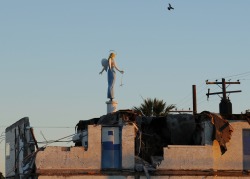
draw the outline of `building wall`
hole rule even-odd
[[[235,176],[233,177],[229,176],[231,177],[223,176],[173,176],[170,175],[166,176],[150,176],[150,179],[237,179],[241,178],[242,179],[242,177],[235,177]],[[144,176],[141,176],[140,179],[148,179]],[[245,176],[244,178],[246,178]]]
[[[242,141],[243,136],[242,135],[243,129],[250,129],[250,125],[245,121],[229,121],[231,126],[233,127],[234,131],[233,131],[231,140],[227,143],[226,142],[227,150],[222,156],[221,154],[219,145],[217,141],[214,141],[213,148],[213,152],[214,164],[213,168],[219,170],[243,170],[243,139]]]
[[[24,158],[30,154],[34,150],[34,146],[27,143],[31,142],[31,138],[29,129],[30,127],[29,123],[29,119],[28,117],[24,117],[13,124],[11,126],[7,127],[5,131],[6,132],[5,149],[6,147],[5,154],[5,174],[6,178],[9,177],[14,176],[18,176],[23,174],[23,164]]]
[[[227,145],[228,150],[222,157],[218,142],[206,142],[214,145],[194,146],[169,146],[164,149],[164,159],[157,170],[161,171],[167,170],[165,171],[177,170],[183,171],[194,170],[198,171],[217,170],[242,170],[242,129],[249,129],[250,125],[246,122],[242,121],[230,121],[230,123],[234,129],[231,140]],[[80,174],[74,175],[74,173],[62,174],[52,174],[50,175],[45,173],[37,177],[40,179],[65,179],[63,178],[72,179],[136,179],[148,179],[143,173],[138,174],[133,173],[122,175],[114,174],[110,175],[98,173],[97,174],[89,172],[86,174]],[[127,125],[123,126],[122,135],[122,165],[123,169],[134,169],[134,126]],[[96,148],[101,149],[101,126],[94,127],[89,125],[89,147],[88,151],[74,151],[73,161],[79,160],[83,162],[83,168],[87,168],[84,164],[84,158],[78,158],[82,155],[85,156],[89,150],[92,150],[92,154],[96,152]],[[150,176],[150,179],[198,179],[202,178],[211,179],[215,178],[218,179],[230,179],[232,178],[237,179],[249,176],[208,176],[204,175],[194,176],[188,175],[184,176],[168,175]],[[80,147],[72,147],[70,151],[84,149]],[[62,157],[65,157],[58,153],[53,154]],[[97,160],[101,160],[101,156],[97,156]],[[100,169],[100,165],[101,161],[99,161],[97,165],[99,165],[98,169]],[[48,156],[43,156],[47,161]],[[207,136],[211,136],[208,131]],[[91,156],[92,160],[96,160]],[[98,142],[100,146],[97,145]],[[81,162],[78,163],[79,166]],[[76,166],[73,167],[77,169]]]
[[[100,170],[101,168],[101,126],[97,126],[89,125],[88,128],[88,150],[86,151],[85,152],[84,147],[62,147],[54,146],[46,147],[44,151],[39,151],[37,154],[35,164],[36,162],[36,166],[38,173],[40,172],[52,170],[61,170],[70,169],[75,170],[79,169],[86,170]]]
[[[172,145],[174,146],[169,146],[165,148],[164,149],[164,159],[161,163],[159,167],[156,169],[163,170],[207,170],[212,169],[213,165],[213,157],[212,146],[190,146],[176,145]]]
[[[243,170],[243,150],[242,133],[243,129],[250,129],[250,125],[245,121],[229,121],[230,125],[233,127],[234,131],[233,131],[231,140],[226,144],[227,150],[222,156],[221,153],[220,147],[217,141],[213,141],[212,145],[196,146],[184,146],[180,145],[176,146],[169,146],[164,149],[164,159],[161,164],[158,168],[160,170],[166,170],[164,169],[173,170],[194,170],[198,169],[203,170],[207,170],[211,169],[216,170]],[[207,132],[205,132],[207,136],[212,136]],[[208,129],[212,132],[209,127]]]
[[[111,176],[100,176],[86,175],[83,175],[79,176],[39,176],[38,179],[66,179],[64,178],[71,179],[147,179],[147,177],[145,176],[136,177],[134,176],[121,176],[117,175]],[[166,175],[164,176],[150,176],[150,179],[234,179],[247,178],[247,176],[244,177],[244,176],[239,177],[235,176],[231,177],[233,176],[178,176]]]
[[[122,131],[122,169],[132,169],[133,171],[135,164],[135,156],[134,158],[135,152],[135,130],[133,125],[124,125]]]
[[[9,129],[11,130],[6,131],[6,140],[5,149],[6,147],[5,156],[5,166],[6,170],[5,172],[5,176],[14,176],[15,174],[14,166],[15,166],[15,135],[15,128]]]
[[[80,176],[39,176],[38,179],[66,179],[64,178],[71,179],[134,179],[134,176],[121,176],[117,175],[113,176],[98,176],[86,175],[82,175]]]
[[[121,169],[121,164],[122,158],[121,153],[122,149],[121,144],[122,143],[121,140],[122,132],[120,127],[118,126],[102,126],[102,169]]]
[[[44,151],[38,151],[36,159],[36,164],[37,172],[43,175],[47,172],[48,173],[52,173],[59,170],[63,170],[68,169],[70,174],[71,173],[82,171],[101,170],[101,153],[102,155],[101,148],[102,150],[101,143],[101,126],[97,126],[89,125],[88,128],[88,149],[86,152],[83,147],[64,147],[54,146],[46,147]],[[122,169],[134,169],[135,162],[134,159],[134,126],[130,125],[124,125],[122,131]]]

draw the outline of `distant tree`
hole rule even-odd
[[[156,98],[152,99],[150,98],[146,98],[148,99],[143,99],[143,103],[138,107],[133,107],[132,109],[137,112],[141,113],[146,116],[155,116],[157,117],[162,116],[166,116],[169,112],[171,110],[175,108],[175,105],[172,104],[168,106],[166,106],[166,102],[163,101]]]

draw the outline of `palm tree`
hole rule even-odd
[[[155,116],[157,117],[162,116],[166,116],[169,112],[171,110],[176,106],[172,104],[166,107],[166,102],[162,101],[164,100],[159,100],[156,98],[152,99],[150,98],[146,98],[148,99],[143,99],[143,103],[138,107],[133,107],[132,109],[137,112],[141,113],[146,116]]]

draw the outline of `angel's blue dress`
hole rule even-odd
[[[113,68],[109,69],[111,68],[108,68],[108,87],[107,94],[107,98],[113,99],[114,97],[114,90],[116,75],[114,67]]]

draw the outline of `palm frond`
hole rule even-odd
[[[158,116],[156,117],[162,116],[166,116],[169,112],[171,110],[176,107],[174,106],[176,105],[170,105],[166,107],[166,102],[163,101],[156,98],[152,99],[150,98],[146,98],[148,99],[143,99],[143,103],[138,107],[133,107],[133,111],[134,110],[138,112],[142,113],[146,116]]]

